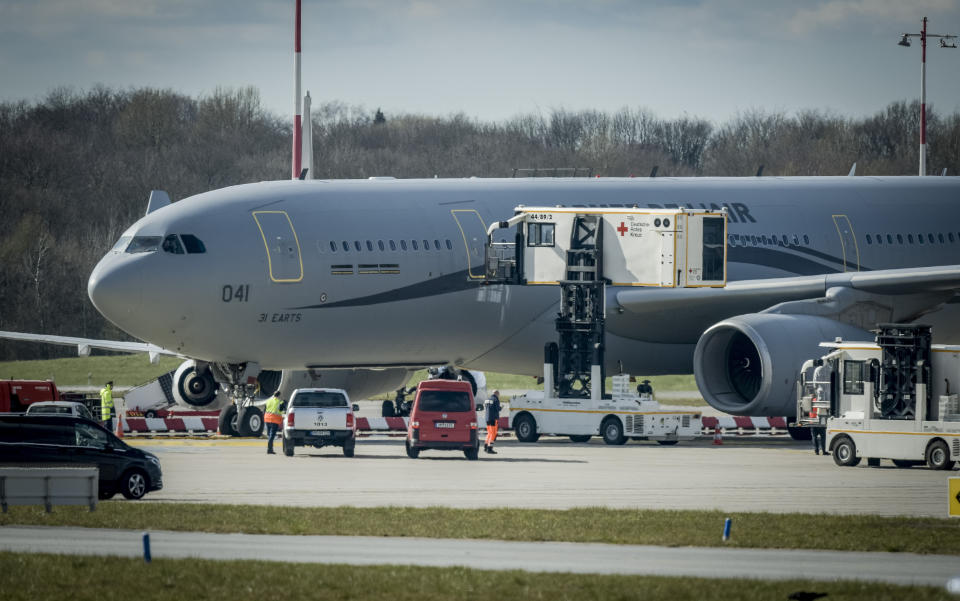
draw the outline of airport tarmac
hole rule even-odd
[[[840,468],[828,457],[814,455],[808,443],[794,442],[784,437],[726,437],[722,446],[714,446],[709,439],[666,447],[646,442],[631,442],[624,446],[609,446],[596,439],[583,445],[556,438],[545,438],[536,444],[500,441],[497,455],[481,454],[480,461],[466,461],[461,452],[425,451],[417,461],[406,457],[402,439],[380,436],[358,440],[355,458],[344,458],[339,448],[297,449],[295,456],[273,455],[265,455],[266,440],[128,439],[130,443],[159,454],[164,472],[164,489],[147,495],[145,501],[164,501],[305,506],[414,506],[560,508],[591,506],[634,508],[931,516],[947,516],[947,478],[957,472],[938,472],[923,468],[899,469],[886,462],[880,467]]]

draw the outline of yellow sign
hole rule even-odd
[[[957,477],[948,478],[948,517],[960,517],[960,478]]]

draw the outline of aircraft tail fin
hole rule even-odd
[[[145,214],[149,214],[152,212],[171,204],[168,194],[166,192],[159,190],[152,190],[148,202],[148,206]]]

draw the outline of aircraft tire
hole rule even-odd
[[[236,423],[237,409],[235,405],[232,404],[221,410],[218,424],[220,434],[230,436],[238,436],[239,434],[236,429]]]
[[[808,441],[812,439],[812,433],[810,428],[797,426],[788,426],[787,430],[791,438],[796,441]]]
[[[384,400],[382,403],[382,417],[395,417],[395,410],[394,403],[389,400]]]
[[[247,406],[239,414],[236,422],[239,435],[245,437],[261,437],[264,426],[263,414],[259,408],[252,406]]]

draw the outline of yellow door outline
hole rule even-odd
[[[303,275],[302,252],[299,243],[298,237],[288,214],[284,211],[278,210],[272,211],[254,211],[252,214],[261,234],[268,260],[269,273],[271,281],[278,283],[293,283],[302,281]],[[299,270],[297,277],[293,278],[279,278],[275,277],[271,249],[262,224],[258,215],[263,215],[266,214],[282,214],[286,220],[293,238],[296,247]]]
[[[832,215],[833,221],[840,239],[843,256],[844,266],[844,271],[860,271],[860,261],[858,245],[853,227],[848,217],[843,213],[838,215]],[[851,262],[855,257],[855,269],[851,269]]]
[[[481,256],[481,262],[479,266],[475,268],[471,263],[471,249],[468,240],[466,229],[464,225],[457,213],[470,214],[474,215],[482,228],[483,235],[486,236],[487,227],[484,221],[477,211],[473,209],[454,209],[451,213],[459,228],[463,239],[466,255],[468,274],[469,278],[474,279],[483,279],[485,276],[485,253],[481,250],[484,256]],[[485,244],[480,248],[485,249]],[[467,214],[461,217],[467,218]],[[479,273],[473,272],[477,269]]]

